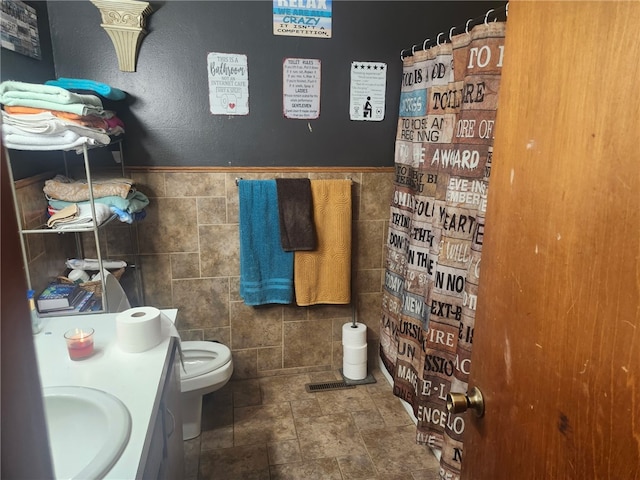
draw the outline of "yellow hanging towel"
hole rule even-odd
[[[313,208],[317,237],[317,249],[313,251],[296,251],[294,259],[294,279],[296,302],[300,307],[318,304],[349,304],[351,299],[351,263],[352,213],[351,180],[311,180],[311,187]]]

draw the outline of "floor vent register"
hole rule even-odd
[[[335,390],[355,388],[355,385],[350,385],[343,381],[330,381],[332,382],[327,382],[309,383],[305,385],[305,388],[308,393],[312,393],[324,391],[331,391]]]

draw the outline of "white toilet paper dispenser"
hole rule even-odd
[[[372,375],[367,376],[367,326],[363,323],[356,322],[355,317],[352,322],[345,323],[342,328],[343,362],[343,366],[341,373],[346,383],[354,383],[358,384],[365,383],[376,383]]]

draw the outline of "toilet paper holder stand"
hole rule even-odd
[[[349,378],[344,375],[342,367],[341,369],[340,367],[339,372],[342,377],[345,384],[350,386],[361,385],[372,384],[377,382],[373,375],[370,371],[367,371],[367,375],[364,379],[358,380],[354,380]],[[352,316],[352,323],[351,328],[358,328],[356,319],[354,314]]]
[[[345,384],[350,386],[363,385],[377,383],[377,382],[372,373],[368,371],[367,375],[364,379],[360,380],[354,380],[344,376],[342,367],[338,370],[342,377]]]

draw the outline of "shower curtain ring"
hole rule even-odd
[[[468,19],[470,20],[467,20],[465,27],[465,31],[468,35],[469,33],[469,29],[468,31],[469,25],[472,21],[472,19]]]
[[[440,32],[437,37],[437,44],[439,47],[440,43],[440,36],[443,35],[443,32]]]
[[[427,38],[423,43],[423,51],[426,51],[426,45],[427,43],[430,39],[431,38]]]
[[[411,49],[412,56],[415,55],[415,47],[418,45],[413,45]]]
[[[488,18],[490,14],[490,13],[494,11],[494,9],[489,9],[491,10],[488,10],[485,16],[484,22],[486,26],[488,24],[487,21],[488,23]]]
[[[404,59],[403,53],[405,49],[402,49],[400,54],[400,58],[402,62]]]
[[[451,28],[449,34],[449,41],[453,40],[452,39],[452,35],[456,27],[455,26]]]

